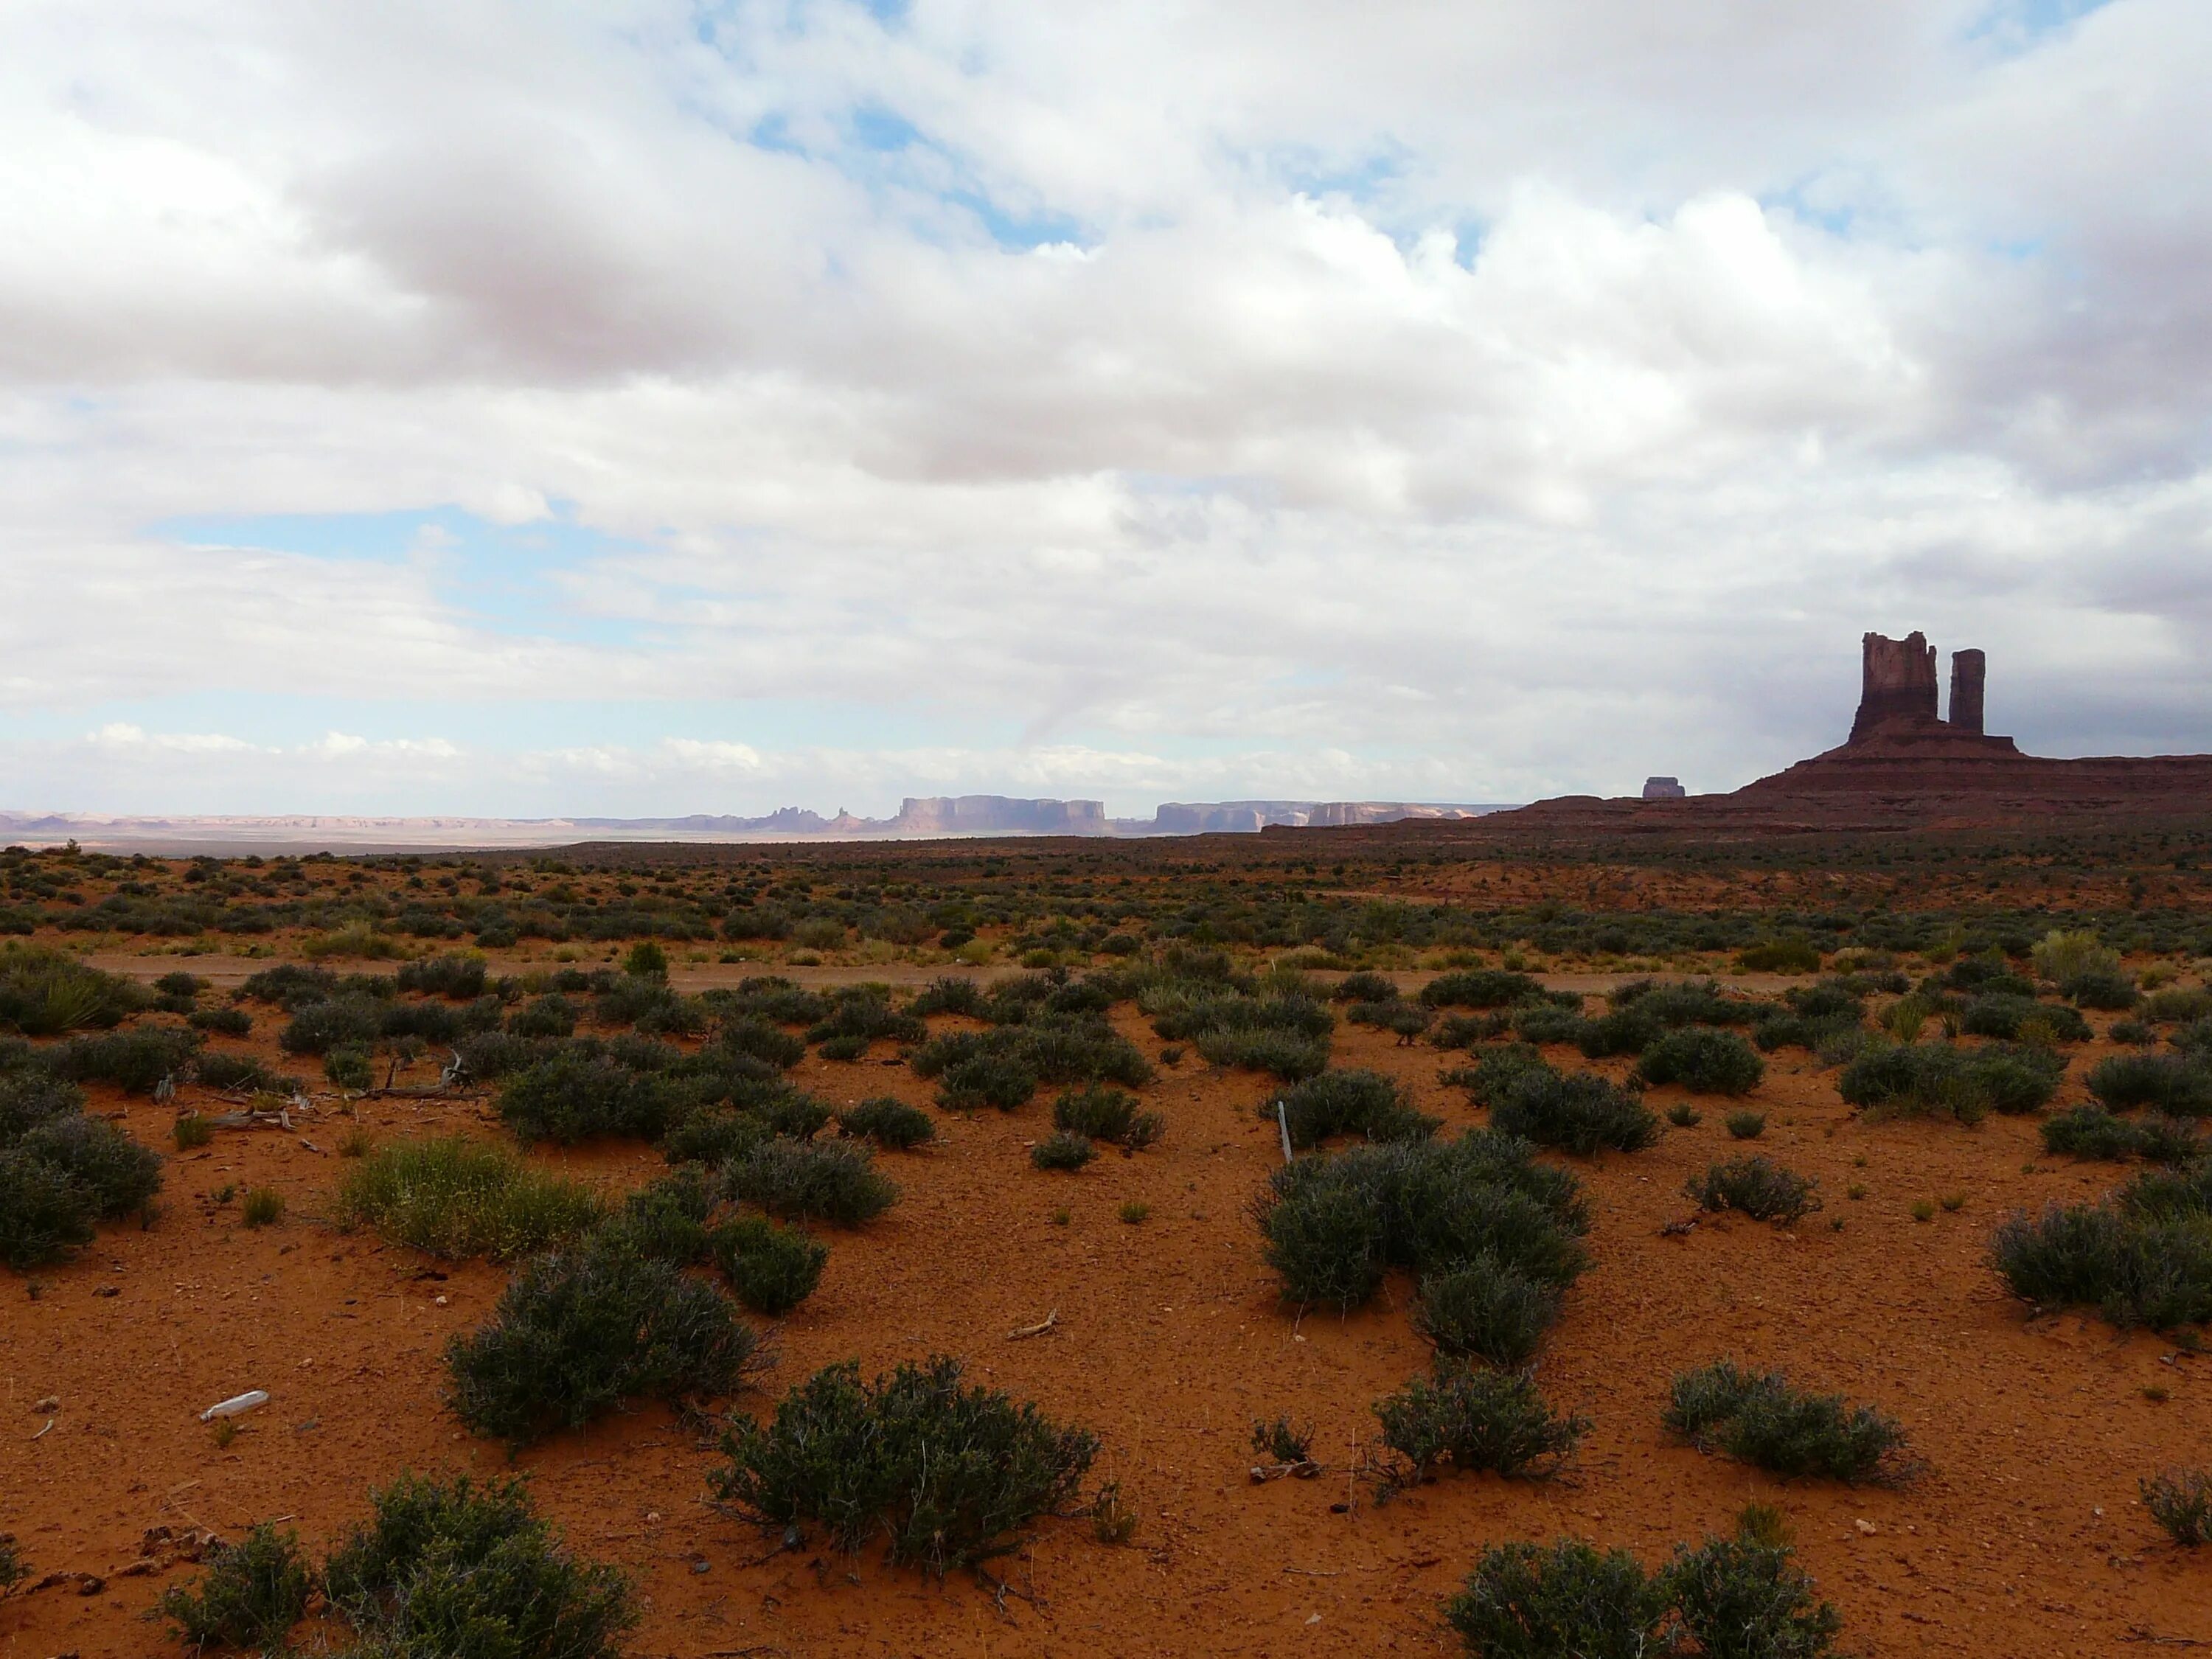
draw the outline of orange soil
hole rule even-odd
[[[1426,1366],[1400,1285],[1367,1311],[1296,1318],[1279,1306],[1245,1208],[1279,1157],[1262,1079],[1183,1063],[1146,1093],[1170,1121],[1163,1146],[1065,1176],[1031,1170],[1025,1148],[1049,1123],[1042,1101],[1012,1116],[945,1117],[933,1151],[884,1157],[903,1200],[864,1232],[836,1233],[821,1289],[785,1322],[754,1411],[821,1364],[855,1356],[871,1369],[936,1352],[1104,1437],[1096,1478],[1117,1478],[1142,1517],[1130,1546],[1103,1547],[1080,1520],[1049,1521],[1004,1569],[1014,1587],[1000,1606],[968,1575],[943,1584],[809,1548],[769,1557],[770,1540],[704,1507],[712,1452],[657,1406],[541,1444],[518,1462],[575,1545],[639,1574],[647,1608],[631,1650],[647,1655],[1453,1653],[1436,1609],[1486,1540],[1577,1534],[1656,1561],[1758,1498],[1787,1511],[1808,1567],[1847,1619],[1846,1645],[1863,1654],[2112,1655],[2131,1632],[2212,1638],[2212,1574],[2166,1541],[2135,1500],[2138,1476],[2202,1457],[2212,1421],[2212,1364],[2071,1316],[2028,1322],[1982,1261],[1989,1226],[2008,1206],[2092,1195],[2118,1178],[2108,1165],[2027,1165],[2039,1152],[2033,1121],[1862,1123],[1803,1054],[1778,1055],[1753,1102],[1771,1114],[1763,1150],[1820,1180],[1827,1206],[1793,1233],[1733,1218],[1664,1238],[1687,1175],[1732,1151],[1716,1103],[1650,1152],[1574,1164],[1591,1194],[1595,1268],[1575,1286],[1540,1362],[1547,1396],[1595,1422],[1571,1473],[1547,1485],[1452,1476],[1380,1508],[1346,1467],[1372,1446],[1371,1402]],[[500,1471],[505,1454],[465,1435],[441,1402],[443,1343],[484,1320],[507,1275],[483,1263],[442,1266],[319,1221],[343,1167],[330,1119],[299,1135],[234,1133],[172,1160],[159,1224],[113,1229],[30,1300],[18,1275],[0,1279],[0,1519],[34,1571],[103,1575],[95,1594],[65,1584],[0,1600],[3,1659],[177,1652],[147,1610],[189,1567],[125,1577],[149,1526],[203,1524],[228,1534],[279,1516],[319,1544],[364,1512],[364,1489],[404,1469]],[[1671,1372],[1725,1352],[1881,1406],[1904,1422],[1926,1471],[1901,1491],[1790,1484],[1667,1442],[1658,1418]],[[1455,1128],[1475,1115],[1436,1079],[1439,1054],[1365,1030],[1339,1030],[1338,1062],[1390,1071]],[[1249,1425],[1280,1413],[1316,1423],[1323,1479],[1249,1482]],[[835,1103],[884,1092],[927,1105],[931,1091],[902,1066],[807,1060],[796,1075]],[[485,1104],[372,1101],[360,1113],[377,1136],[496,1130]],[[622,1188],[660,1168],[648,1149],[620,1146],[541,1161]],[[254,1232],[207,1195],[228,1182],[282,1188],[289,1218]],[[222,1450],[196,1413],[252,1386],[274,1396]],[[170,1109],[96,1091],[94,1103],[167,1151]],[[1965,1206],[1917,1224],[1911,1203],[1952,1193]],[[1020,1342],[1006,1333],[1055,1312],[1054,1333]],[[1152,1206],[1141,1225],[1116,1218],[1129,1198]],[[1115,1018],[1150,1050],[1156,1045],[1126,1007]]]

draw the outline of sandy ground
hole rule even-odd
[[[713,1454],[661,1407],[641,1409],[526,1452],[516,1464],[577,1546],[637,1572],[647,1605],[638,1655],[1284,1655],[1455,1652],[1436,1609],[1486,1540],[1576,1534],[1657,1560],[1758,1498],[1788,1513],[1806,1565],[1846,1617],[1846,1645],[1866,1655],[2110,1655],[2135,1650],[2130,1632],[2212,1640],[2212,1565],[2172,1547],[2136,1502],[2137,1477],[2204,1456],[2212,1423],[2212,1363],[2073,1316],[2029,1322],[1984,1263],[1989,1227],[2009,1206],[2091,1195],[2119,1178],[2112,1167],[2040,1160],[2033,1121],[1863,1124],[1802,1053],[1778,1055],[1753,1103],[1771,1113],[1763,1151],[1820,1180],[1826,1207],[1790,1232],[1735,1218],[1665,1238],[1688,1174],[1732,1152],[1718,1105],[1647,1153],[1574,1163],[1592,1198],[1595,1267],[1573,1289],[1539,1366],[1547,1395],[1595,1422],[1572,1470],[1547,1485],[1451,1476],[1378,1509],[1348,1468],[1372,1442],[1371,1402],[1426,1366],[1401,1285],[1358,1315],[1296,1316],[1279,1305],[1246,1209],[1279,1156],[1261,1078],[1182,1063],[1146,1092],[1170,1124],[1164,1145],[1069,1176],[1034,1171],[1026,1147],[1048,1127],[1048,1096],[1013,1116],[946,1117],[933,1150],[884,1158],[904,1198],[865,1232],[836,1233],[822,1287],[776,1334],[780,1362],[738,1408],[758,1411],[818,1365],[853,1357],[872,1369],[939,1352],[1104,1438],[1096,1478],[1117,1478],[1143,1517],[1132,1544],[1103,1547],[1081,1521],[1049,1521],[1005,1568],[1014,1588],[1000,1604],[967,1575],[940,1586],[861,1558],[788,1551],[704,1505]],[[0,1279],[0,1517],[34,1571],[99,1577],[0,1600],[0,1659],[177,1652],[149,1607],[189,1566],[130,1575],[148,1527],[196,1523],[230,1534],[278,1516],[320,1544],[364,1511],[364,1489],[403,1470],[504,1469],[504,1452],[465,1436],[441,1401],[443,1343],[483,1321],[506,1277],[486,1264],[440,1265],[325,1224],[341,1119],[297,1134],[236,1132],[172,1160],[159,1223],[112,1230],[72,1265]],[[1724,1352],[1880,1405],[1905,1424],[1925,1471],[1899,1491],[1787,1484],[1667,1442],[1658,1419],[1670,1374]],[[1438,1052],[1346,1029],[1338,1061],[1393,1072],[1455,1127],[1478,1117],[1437,1079]],[[1322,1479],[1253,1485],[1249,1425],[1279,1413],[1316,1424]],[[866,1063],[804,1062],[799,1079],[838,1103],[884,1092],[927,1106],[932,1091],[879,1050]],[[366,1102],[360,1116],[379,1136],[495,1129],[483,1104]],[[660,1169],[649,1149],[617,1146],[542,1160],[618,1188]],[[273,1396],[224,1450],[195,1414],[215,1400],[257,1386]],[[211,1193],[267,1182],[289,1197],[283,1224],[250,1231]],[[98,1091],[94,1103],[167,1151],[170,1109]],[[1917,1224],[1909,1206],[1948,1194],[1964,1205]],[[1052,1312],[1059,1328],[1031,1341],[1006,1334]],[[1116,1018],[1150,1051],[1158,1046],[1127,1008]],[[1116,1218],[1129,1198],[1152,1206],[1141,1225]]]

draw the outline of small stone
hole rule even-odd
[[[1853,1524],[1855,1528],[1862,1536],[1873,1536],[1879,1531],[1875,1524],[1863,1518],[1855,1519]]]
[[[47,1413],[58,1410],[61,1403],[58,1396],[51,1395],[42,1398],[33,1404],[31,1409],[33,1414]]]

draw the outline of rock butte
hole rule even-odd
[[[2201,816],[2212,810],[2212,755],[2049,758],[2022,754],[2012,738],[1984,732],[1986,659],[1980,649],[1953,653],[1948,720],[1939,716],[1936,651],[1917,630],[1899,641],[1869,632],[1863,637],[1863,693],[1849,736],[1842,744],[1729,793],[1669,798],[1646,787],[1643,798],[1560,797],[1455,826],[1395,826],[1392,834],[1469,841],[1580,833],[1678,835],[1729,838],[1787,833],[2008,827],[2022,821],[2100,821]]]

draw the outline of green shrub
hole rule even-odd
[[[2138,1483],[2142,1505],[2179,1545],[2190,1549],[2212,1542],[2212,1474],[2198,1469],[2180,1469],[2164,1472]]]
[[[447,1352],[453,1408],[470,1430],[524,1446],[560,1428],[577,1428],[626,1399],[645,1397],[670,1401],[726,1395],[736,1387],[754,1354],[758,1339],[716,1291],[669,1262],[626,1250],[588,1248],[533,1258],[508,1285],[489,1325],[451,1341]]]
[[[1843,1100],[1854,1106],[1899,1115],[1949,1115],[1967,1125],[1977,1122],[1990,1109],[2015,1114],[2036,1110],[2047,1103],[2065,1068],[2063,1058],[2033,1047],[1966,1048],[1947,1042],[1884,1044],[1868,1047],[1845,1066],[1838,1084]]]
[[[2090,1093],[2112,1111],[2124,1111],[2148,1105],[2172,1115],[2203,1116],[2212,1113],[2212,1066],[2192,1056],[2131,1054],[2109,1056],[2091,1067],[2083,1080]]]
[[[875,1097],[838,1113],[840,1129],[847,1135],[869,1139],[890,1150],[909,1150],[929,1141],[934,1138],[934,1126],[926,1112],[890,1097]]]
[[[321,1054],[339,1045],[368,1046],[383,1036],[387,1005],[367,996],[346,996],[301,1006],[278,1036],[279,1046],[285,1053],[296,1055]]]
[[[238,1037],[248,1036],[252,1028],[252,1018],[244,1010],[233,1006],[211,1008],[195,1008],[187,1017],[188,1024],[194,1030],[204,1033],[215,1033]]]
[[[473,1483],[465,1474],[446,1482],[404,1473],[391,1485],[371,1492],[372,1521],[354,1529],[331,1555],[325,1578],[328,1601],[364,1638],[354,1653],[393,1658],[450,1655],[458,1659],[618,1659],[621,1635],[637,1622],[629,1581],[618,1569],[575,1559],[537,1513],[521,1481]]]
[[[907,1043],[921,1042],[928,1036],[922,1018],[910,1012],[894,1010],[890,1004],[888,987],[852,987],[833,994],[831,1012],[826,1018],[813,1024],[806,1033],[806,1041],[839,1050],[829,1058],[857,1059],[872,1041],[887,1040]]]
[[[93,967],[62,951],[11,940],[0,946],[0,1029],[12,1029],[31,1037],[54,1036],[74,1030],[109,1028],[147,1005],[148,994],[133,981]]]
[[[2133,979],[2118,969],[2093,969],[2075,975],[2060,982],[2060,992],[2082,1008],[2108,1011],[2125,1010],[2135,1006],[2142,994]]]
[[[17,1541],[12,1534],[0,1533],[0,1595],[3,1595],[29,1574],[30,1570],[22,1559],[17,1546]]]
[[[1793,1553],[1784,1541],[1760,1539],[1747,1526],[1733,1539],[1710,1537],[1697,1549],[1680,1548],[1658,1578],[1662,1595],[1672,1604],[1679,1628],[1702,1659],[1817,1659],[1832,1653],[1843,1621],[1832,1606],[1818,1601],[1810,1578],[1794,1565]]]
[[[1472,1659],[1643,1659],[1662,1652],[1657,1629],[1668,1609],[1665,1593],[1626,1551],[1601,1552],[1583,1541],[1563,1539],[1547,1548],[1520,1540],[1485,1548],[1462,1589],[1444,1603],[1445,1620],[1461,1636]]]
[[[164,1079],[180,1077],[204,1041],[197,1032],[163,1027],[109,1031],[97,1036],[72,1037],[46,1052],[46,1060],[52,1073],[70,1082],[106,1082],[129,1094],[151,1094]]]
[[[1659,1138],[1658,1119],[1642,1103],[1602,1076],[1587,1073],[1565,1074],[1547,1068],[1525,1070],[1500,1086],[1492,1109],[1491,1125],[1498,1132],[1586,1157],[1605,1148],[1631,1152],[1650,1147]]]
[[[1638,1054],[1661,1036],[1666,1029],[1654,1015],[1641,1006],[1633,1005],[1582,1021],[1573,1041],[1588,1059]]]
[[[525,1144],[543,1139],[566,1145],[604,1135],[659,1139],[680,1115],[680,1093],[666,1076],[635,1072],[606,1059],[566,1052],[533,1065],[508,1079],[497,1099],[499,1114]]]
[[[1763,1134],[1766,1121],[1765,1113],[1746,1109],[1729,1112],[1724,1120],[1724,1124],[1730,1137],[1736,1139],[1756,1139]]]
[[[1534,1044],[1580,1043],[1589,1023],[1579,1012],[1548,1000],[1517,1005],[1513,1012],[1512,1026],[1515,1036],[1524,1042]]]
[[[623,973],[633,978],[665,981],[670,969],[668,959],[663,947],[648,939],[634,944],[624,958]]]
[[[1009,1112],[1028,1103],[1042,1080],[1025,1056],[1018,1052],[975,1053],[950,1064],[939,1074],[939,1103],[949,1110],[972,1111],[986,1106]]]
[[[588,1243],[592,1249],[617,1250],[684,1267],[704,1260],[712,1244],[708,1222],[717,1201],[716,1191],[700,1170],[687,1166],[626,1194],[622,1206],[597,1225]]]
[[[1192,1045],[1209,1064],[1227,1068],[1242,1068],[1267,1073],[1287,1083],[1318,1075],[1328,1064],[1331,1045],[1328,1036],[1314,1037],[1297,1031],[1261,1028],[1257,1029],[1206,1030],[1194,1035]]]
[[[1254,1421],[1249,1442],[1255,1454],[1279,1465],[1301,1465],[1312,1462],[1311,1447],[1315,1431],[1311,1422],[1294,1425],[1289,1418],[1279,1415],[1271,1422]]]
[[[600,1205],[588,1188],[532,1170],[506,1147],[456,1138],[401,1142],[380,1147],[355,1164],[340,1184],[335,1206],[341,1224],[367,1224],[393,1241],[442,1258],[512,1257],[566,1244],[580,1237],[600,1218]]]
[[[2136,1127],[2136,1152],[2147,1161],[2172,1165],[2191,1164],[2205,1156],[2208,1144],[2198,1133],[2194,1121],[2150,1113]]]
[[[1991,1237],[1991,1261],[2017,1297],[2040,1306],[2093,1305],[2115,1327],[2168,1328],[2212,1318],[2212,1170],[2199,1166],[2186,1170],[2146,1172],[2104,1204],[2048,1207],[2036,1217],[2018,1211],[2001,1222]]]
[[[452,953],[402,963],[395,975],[398,990],[441,996],[454,1000],[469,1001],[486,993],[487,965],[484,957],[472,953]]]
[[[73,1112],[49,1117],[24,1133],[11,1150],[62,1173],[85,1197],[96,1219],[109,1220],[143,1212],[162,1183],[161,1157],[108,1121]]]
[[[1461,1473],[1484,1469],[1506,1477],[1553,1474],[1589,1425],[1584,1418],[1553,1413],[1529,1375],[1468,1365],[1439,1357],[1431,1377],[1415,1380],[1374,1405],[1384,1443],[1407,1461],[1413,1480],[1428,1478],[1446,1460]]]
[[[898,1187],[874,1168],[869,1150],[857,1142],[842,1140],[816,1144],[777,1138],[761,1142],[723,1166],[722,1178],[727,1195],[794,1219],[822,1219],[846,1227],[860,1226],[887,1209],[898,1199]]]
[[[2083,1104],[2045,1120],[2039,1127],[2045,1151],[2054,1154],[2069,1154],[2081,1158],[2119,1160],[2137,1151],[2137,1135],[2135,1126],[2095,1105]]]
[[[1136,1097],[1106,1086],[1095,1085],[1083,1090],[1064,1092],[1054,1103],[1054,1120],[1057,1129],[1073,1135],[1111,1143],[1132,1151],[1141,1150],[1156,1143],[1163,1132],[1163,1121],[1158,1114],[1140,1111]]]
[[[1442,1075],[1439,1081],[1464,1088],[1475,1105],[1494,1108],[1504,1097],[1508,1086],[1529,1072],[1547,1073],[1553,1069],[1536,1047],[1525,1042],[1488,1046],[1475,1052],[1471,1066],[1453,1068]]]
[[[984,999],[981,992],[974,979],[949,975],[933,980],[908,1004],[908,1012],[918,1016],[952,1014],[980,1018],[983,1017]]]
[[[183,1639],[202,1650],[210,1644],[283,1651],[291,1628],[302,1618],[317,1583],[295,1533],[263,1522],[236,1544],[216,1542],[207,1552],[204,1569],[193,1585],[172,1587],[160,1598],[160,1609],[175,1621]]]
[[[1351,1307],[1368,1299],[1394,1266],[1425,1273],[1488,1257],[1538,1283],[1564,1289],[1587,1265],[1577,1237],[1588,1225],[1574,1177],[1532,1162],[1529,1144],[1489,1132],[1474,1130],[1455,1143],[1406,1142],[1356,1147],[1330,1157],[1302,1159],[1276,1170],[1256,1210],[1267,1261],[1279,1273],[1286,1300]]]
[[[1668,1032],[1644,1051],[1636,1068],[1637,1074],[1649,1085],[1680,1084],[1693,1092],[1741,1096],[1757,1085],[1764,1076],[1764,1063],[1748,1042],[1732,1032],[1704,1028],[1686,1028]]]
[[[869,1383],[852,1362],[824,1368],[785,1397],[768,1425],[741,1420],[722,1443],[729,1464],[712,1477],[717,1499],[749,1520],[779,1533],[803,1522],[819,1523],[836,1547],[853,1553],[881,1534],[893,1565],[915,1565],[938,1576],[1016,1548],[1030,1522],[1062,1507],[1075,1495],[1099,1448],[1096,1437],[1079,1429],[1063,1428],[998,1389],[963,1386],[960,1362],[939,1356],[920,1366],[907,1363]]]
[[[2050,1041],[2067,1042],[2087,1042],[2094,1033],[2075,1008],[2039,1002],[2031,995],[2000,993],[1977,996],[1968,1002],[1960,1018],[1960,1028],[1966,1034],[2008,1040],[2018,1039],[2023,1030],[2039,1024],[2048,1033]]]
[[[557,993],[549,993],[535,998],[512,1012],[506,1019],[506,1030],[518,1037],[565,1039],[573,1034],[579,1018],[578,1006],[567,997]]]
[[[56,1261],[94,1239],[96,1211],[88,1194],[61,1170],[16,1146],[0,1151],[0,1258],[18,1273]]]
[[[1088,1164],[1096,1155],[1091,1140],[1084,1134],[1060,1129],[1037,1143],[1031,1150],[1031,1163],[1040,1171],[1052,1170],[1073,1171]]]
[[[257,971],[245,981],[235,994],[241,999],[270,1002],[289,1013],[312,1003],[327,1000],[338,994],[339,977],[327,969],[295,964],[282,964]]]
[[[693,1113],[668,1133],[663,1142],[663,1154],[671,1164],[695,1163],[717,1168],[746,1154],[774,1136],[775,1131],[759,1115],[748,1111],[708,1110]]]
[[[1702,1176],[1692,1177],[1686,1187],[1686,1194],[1709,1212],[1736,1210],[1759,1219],[1789,1225],[1821,1206],[1814,1191],[1817,1182],[1780,1167],[1762,1156],[1753,1155],[1712,1164]]]
[[[1404,1088],[1378,1073],[1364,1070],[1328,1071],[1296,1084],[1277,1097],[1294,1148],[1306,1149],[1334,1136],[1354,1133],[1374,1141],[1425,1139],[1434,1133],[1440,1121],[1415,1110]],[[1259,1108],[1261,1117],[1277,1120],[1277,1103],[1272,1102]]]
[[[342,1090],[365,1091],[375,1086],[375,1074],[371,1050],[362,1044],[346,1043],[332,1047],[323,1054],[323,1068],[326,1080]]]
[[[1510,1018],[1501,1012],[1474,1015],[1449,1015],[1437,1021],[1429,1036],[1432,1045],[1443,1048],[1469,1048],[1492,1041],[1510,1029]]]
[[[1530,975],[1501,969],[1477,969],[1442,974],[1420,990],[1419,1000],[1432,1007],[1455,1006],[1478,1009],[1498,1008],[1519,1003],[1543,994],[1540,982]]]
[[[803,1301],[816,1287],[829,1255],[829,1249],[798,1229],[781,1226],[763,1216],[741,1214],[715,1227],[711,1237],[714,1258],[738,1299],[754,1311],[768,1316],[778,1316]]]
[[[1820,954],[1817,947],[1802,939],[1784,939],[1758,942],[1738,951],[1735,964],[1750,972],[1785,973],[1818,972],[1820,965]]]
[[[1414,1328],[1442,1353],[1455,1358],[1474,1357],[1505,1368],[1527,1364],[1558,1314],[1559,1287],[1539,1281],[1486,1254],[1423,1276],[1413,1314]]]
[[[1841,1395],[1814,1395],[1795,1390],[1780,1373],[1750,1374],[1725,1358],[1676,1375],[1664,1421],[1667,1429],[1705,1451],[1720,1450],[1786,1479],[1814,1476],[1853,1483],[1899,1478],[1904,1471],[1905,1432],[1894,1421],[1871,1406],[1851,1407]]]

